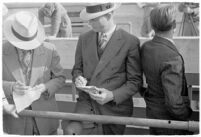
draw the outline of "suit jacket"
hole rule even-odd
[[[139,47],[140,42],[136,37],[129,34],[121,29],[119,29],[114,32],[106,47],[104,52],[100,60],[97,53],[97,33],[92,30],[80,36],[78,42],[75,57],[75,64],[72,71],[73,79],[80,75],[88,79],[88,85],[93,85],[98,87],[107,89],[113,92],[114,96],[114,101],[111,101],[103,105],[98,104],[98,103],[90,98],[88,94],[83,91],[79,91],[79,98],[76,107],[75,112],[79,113],[108,115],[125,116],[131,116],[133,109],[132,95],[133,95],[140,90],[142,83],[142,76],[140,64]]]
[[[45,111],[57,111],[57,105],[55,99],[55,93],[64,83],[64,75],[63,70],[59,64],[60,58],[56,51],[54,45],[44,42],[41,46],[34,50],[33,58],[31,75],[30,82],[30,86],[34,86],[41,83],[45,84],[50,95],[50,99],[45,99],[43,95],[36,101],[31,104],[32,110]],[[13,103],[12,92],[12,87],[14,83],[18,80],[25,83],[25,81],[21,67],[19,63],[17,51],[15,47],[8,42],[3,44],[3,89],[6,96],[9,102],[9,103]],[[11,134],[23,134],[26,127],[25,123],[25,117],[23,117],[16,119],[9,115],[5,115],[3,118],[4,123],[4,132]],[[35,118],[39,131],[41,135],[48,134],[54,131],[58,128],[58,120],[52,119],[39,118]],[[53,73],[53,76],[50,74]]]
[[[152,40],[147,42],[142,45],[141,52],[142,66],[146,79],[148,86],[147,90],[144,95],[147,107],[147,115],[149,118],[162,119],[183,120],[187,120],[191,114],[191,110],[189,105],[189,101],[186,81],[185,76],[184,63],[183,59],[181,55],[178,51],[173,43],[166,39],[161,37],[155,36]]]

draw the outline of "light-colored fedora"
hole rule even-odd
[[[101,16],[111,12],[112,11],[113,11],[120,7],[122,5],[119,3],[105,3],[99,4],[95,3],[97,4],[92,4],[88,6],[85,7],[80,13],[80,18],[84,20],[90,20]]]
[[[34,14],[30,12],[26,11],[20,11],[7,17],[5,21],[4,22],[4,34],[6,39],[14,46],[20,49],[29,50],[34,49],[40,46],[41,45],[45,38],[45,34],[44,29],[42,25]]]

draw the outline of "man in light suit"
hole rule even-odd
[[[55,99],[55,93],[64,83],[65,78],[63,74],[63,70],[59,64],[60,58],[56,51],[55,46],[52,44],[45,42],[44,41],[45,36],[43,27],[42,26],[34,14],[26,11],[21,11],[6,18],[4,25],[4,31],[5,37],[7,41],[3,43],[3,90],[7,99],[10,104],[14,104],[13,97],[13,93],[20,95],[23,95],[31,89],[34,89],[34,92],[38,92],[42,93],[39,99],[32,103],[27,109],[42,111],[57,111],[57,105]],[[23,117],[15,118],[9,115],[3,115],[3,126],[4,132],[9,134],[28,135],[43,135],[56,134],[57,129],[59,124],[59,121],[55,119]]]
[[[146,113],[148,118],[155,119],[178,120],[184,121],[189,119],[192,112],[189,103],[188,93],[185,75],[184,61],[182,55],[178,51],[175,46],[173,39],[174,32],[176,27],[175,12],[176,11],[174,7],[170,5],[166,5],[164,6],[160,6],[152,10],[150,16],[151,25],[154,30],[156,34],[153,39],[143,44],[141,50],[141,56],[143,72],[144,72],[148,86],[148,87],[144,94],[144,98],[146,103]],[[172,129],[158,128],[150,127],[150,134],[155,135],[167,135],[188,134],[188,132],[183,130]]]
[[[120,4],[107,3],[103,4],[98,4],[88,6],[80,12],[80,17],[84,20],[88,20],[92,28],[93,29],[79,36],[75,57],[75,64],[72,73],[76,87],[89,86],[96,86],[95,91],[99,91],[99,94],[91,92],[89,94],[77,88],[79,95],[75,110],[76,113],[118,116],[132,116],[133,108],[132,96],[139,91],[142,85],[142,75],[140,65],[140,60],[139,53],[140,47],[140,42],[138,38],[128,33],[121,29],[117,29],[113,19],[113,11],[118,8]],[[64,123],[64,134],[102,134],[106,135],[113,134],[123,134],[125,129],[125,125],[104,124],[89,122],[70,121],[65,127]]]

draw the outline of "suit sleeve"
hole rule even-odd
[[[12,94],[13,90],[12,92],[13,85],[16,83],[13,81],[5,81],[4,79],[3,84],[3,92],[5,93],[3,93],[6,98],[8,98],[12,97]]]
[[[82,42],[81,37],[80,35],[76,49],[75,56],[75,63],[72,71],[73,81],[75,81],[75,78],[80,75],[83,76],[83,65],[82,50],[82,44],[81,40]]]
[[[161,78],[162,82],[163,90],[165,94],[165,104],[167,107],[167,109],[172,116],[178,119],[185,120],[188,118],[191,113],[191,110],[189,106],[189,101],[188,96],[185,97],[180,94],[182,94],[183,80],[183,73],[182,60],[180,56],[176,56],[178,57],[175,57],[171,60],[167,61],[162,64]]]
[[[55,92],[57,92],[59,88],[61,88],[65,83],[65,75],[63,69],[60,64],[60,57],[57,52],[55,47],[54,46],[52,54],[52,58],[50,68],[50,70],[52,73],[53,74],[52,79],[51,79],[46,83],[45,84],[47,88],[49,93],[50,93],[50,96],[55,94]]]
[[[140,62],[140,44],[139,39],[134,39],[131,41],[131,45],[129,50],[128,53],[126,60],[126,74],[127,80],[124,85],[117,89],[113,92],[114,96],[114,100],[116,104],[120,104],[127,99],[131,97],[141,89],[142,85],[142,72]]]

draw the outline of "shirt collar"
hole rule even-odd
[[[175,43],[172,39],[165,37],[163,37],[159,35],[157,35],[157,36],[165,39],[169,41],[175,45]]]
[[[110,39],[112,35],[116,28],[116,25],[114,25],[109,31],[105,33],[108,39]],[[99,37],[101,34],[102,33],[99,33]]]

